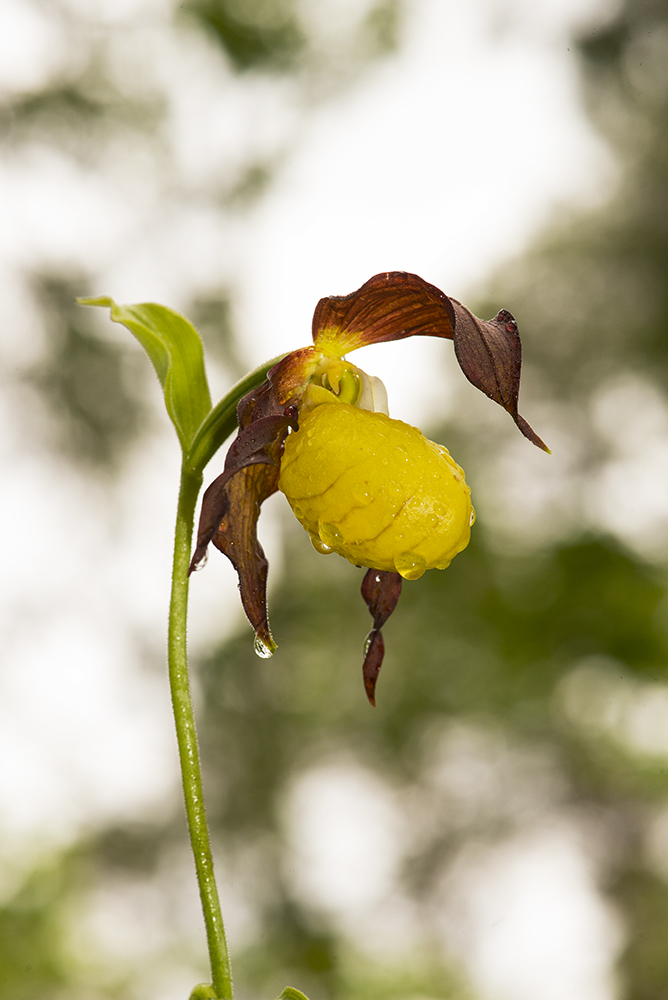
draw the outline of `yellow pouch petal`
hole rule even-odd
[[[320,552],[332,550],[357,565],[400,574],[407,579],[416,579],[429,568],[444,568],[468,544],[473,516],[469,490],[462,471],[445,448],[428,440],[417,428],[379,413],[338,402],[315,405],[300,416],[300,430],[287,435],[278,486]]]

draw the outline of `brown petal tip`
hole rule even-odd
[[[516,413],[513,418],[518,428],[526,438],[539,448],[548,454],[551,454],[551,450],[535,432],[526,420],[518,413]]]
[[[380,630],[372,629],[367,638],[365,645],[365,657],[363,667],[363,678],[366,695],[371,705],[375,708],[375,692],[376,684],[384,656],[384,641]]]
[[[361,593],[373,618],[373,627],[366,640],[363,673],[364,686],[370,704],[375,707],[375,687],[384,656],[384,641],[380,630],[394,610],[401,594],[402,584],[402,577],[397,573],[369,569],[362,582]]]

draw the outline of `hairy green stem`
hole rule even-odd
[[[230,961],[215,876],[203,794],[200,759],[188,672],[187,647],[188,573],[196,503],[202,483],[202,472],[194,472],[184,464],[182,469],[176,522],[168,639],[169,679],[176,730],[188,826],[205,922],[213,985],[218,1000],[234,1000]]]

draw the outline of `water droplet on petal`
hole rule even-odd
[[[426,569],[426,560],[416,553],[405,552],[396,557],[394,561],[396,570],[402,577],[408,580],[415,580],[421,577],[424,573]]]
[[[369,490],[362,487],[353,488],[352,495],[354,503],[360,506],[368,505],[373,499]]]
[[[257,655],[262,658],[269,658],[274,654],[275,649],[266,644],[259,636],[255,636],[254,649]]]
[[[334,525],[330,523],[324,523],[319,526],[319,532],[320,540],[329,546],[333,547],[343,542],[343,537],[339,529]]]
[[[384,490],[384,494],[389,501],[396,501],[402,498],[404,491],[401,485],[394,480],[389,480],[385,483]]]
[[[311,541],[314,548],[321,554],[327,555],[333,553],[333,548],[330,546],[324,543],[316,536],[310,534]]]
[[[472,526],[475,522],[476,518],[476,512],[474,508],[472,506],[469,524]]]

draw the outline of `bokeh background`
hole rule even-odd
[[[3,657],[0,680],[0,1000],[181,1000],[206,973],[203,929],[184,826],[164,664],[165,620],[179,455],[150,365],[130,336],[99,311],[76,307],[74,296],[108,294],[120,302],[158,300],[191,316],[203,335],[215,397],[252,365],[308,342],[312,309],[321,295],[349,293],[378,270],[414,270],[487,318],[506,306],[519,320],[525,352],[521,410],[554,452],[542,455],[460,375],[449,344],[413,341],[361,351],[358,364],[386,380],[393,415],[422,425],[465,466],[479,516],[471,545],[449,568],[408,585],[385,633],[387,651],[374,712],[362,694],[361,647],[370,622],[360,597],[361,570],[316,554],[278,495],[264,506],[260,534],[271,561],[270,610],[279,650],[269,662],[255,658],[230,567],[215,552],[193,582],[191,640],[209,811],[240,1000],[271,1000],[289,981],[317,1000],[661,1000],[668,996],[668,144],[668,1],[660,0],[139,0],[3,0],[0,4],[0,217]]]

